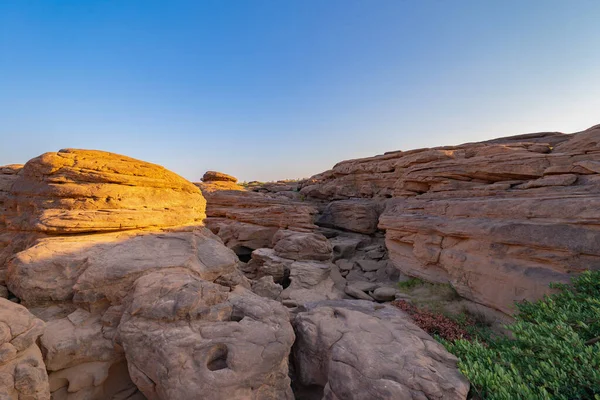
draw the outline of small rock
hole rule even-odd
[[[354,262],[348,260],[342,259],[340,260],[338,260],[334,263],[338,266],[341,271],[349,271],[353,268],[354,264]]]
[[[382,259],[385,255],[385,250],[381,248],[377,248],[379,249],[375,249],[367,251],[366,254],[367,257],[374,260],[378,260]]]
[[[1,285],[0,286],[0,298],[8,298],[8,290],[5,286]]]
[[[386,266],[388,264],[385,262],[378,261],[372,260],[358,260],[357,263],[363,271],[367,272],[376,271],[381,268]]]
[[[330,239],[333,249],[334,259],[346,259],[351,258],[355,254],[357,246],[359,245],[361,240],[359,238],[339,237],[334,238]]]
[[[396,297],[397,290],[395,288],[389,287],[380,287],[376,289],[375,289],[372,294],[371,294],[374,299],[380,301],[391,301],[395,299]]]
[[[345,293],[355,298],[365,300],[369,300],[373,301],[373,298],[361,290],[357,289],[350,285],[345,287]]]
[[[339,268],[336,264],[333,264],[330,271],[330,278],[334,281],[335,285],[338,289],[343,290],[347,283],[346,279],[343,277]]]
[[[377,279],[376,275],[377,271],[370,271],[372,272],[367,272],[364,274],[365,278],[371,282],[375,282]]]
[[[364,281],[365,279],[364,274],[360,268],[354,268],[353,270],[349,271],[346,277],[347,281]]]
[[[376,290],[379,286],[378,284],[369,282],[361,281],[357,281],[359,282],[354,282],[348,285],[353,287],[364,292],[368,292]]]

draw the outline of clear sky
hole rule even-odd
[[[67,147],[107,150],[158,163],[194,181],[207,169],[215,169],[238,176],[242,180],[268,180],[306,177],[330,168],[338,161],[396,150],[454,144],[534,131],[578,131],[600,123],[600,0],[361,0],[217,0],[213,1],[91,0],[0,0],[0,164],[21,163],[41,153]]]

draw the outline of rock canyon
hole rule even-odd
[[[302,181],[238,184],[236,177],[209,170],[198,183],[192,183],[158,165],[103,151],[68,149],[43,154],[23,165],[0,166],[0,400],[252,399],[360,400],[367,399],[467,399],[470,384],[457,368],[458,359],[418,326],[409,314],[390,304],[396,300],[433,303],[447,311],[476,313],[494,328],[511,319],[515,302],[538,299],[551,292],[550,282],[566,282],[582,271],[600,268],[600,125],[575,134],[539,133],[446,147],[395,152],[337,163],[332,169]],[[417,279],[429,284],[408,293],[397,284]]]

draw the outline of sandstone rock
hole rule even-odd
[[[144,400],[146,399],[139,391],[130,379],[125,360],[116,363],[104,362],[91,362],[55,372],[50,373],[49,378],[52,400],[76,400],[99,399],[124,400]]]
[[[208,218],[205,222],[207,227],[221,238],[225,245],[237,253],[240,257],[251,254],[253,250],[264,248],[271,246],[272,241],[279,228],[275,227],[268,227],[250,223],[239,222],[225,218]]]
[[[357,299],[364,300],[372,301],[373,299],[372,297],[363,291],[350,284],[345,287],[345,293],[352,297]]]
[[[230,181],[209,181],[207,182],[198,182],[194,183],[202,192],[204,196],[208,196],[209,194],[224,190],[231,191],[247,191],[244,187],[234,182]]]
[[[353,268],[354,264],[354,262],[344,259],[339,259],[341,260],[337,260],[335,263],[339,268],[342,271],[349,271]]]
[[[351,283],[347,285],[357,290],[365,292],[371,292],[375,290],[379,287],[379,284],[370,282],[362,281],[356,281]]]
[[[386,244],[390,260],[402,273],[432,282],[449,283],[464,297],[507,313],[513,313],[515,301],[538,299],[549,291],[549,282],[568,282],[573,274],[599,265],[600,253],[599,216],[600,175],[596,163],[600,163],[600,125],[586,131],[570,135],[555,133],[540,133],[497,139],[485,142],[390,153],[365,159],[345,161],[303,183],[301,191],[304,195],[337,203],[354,198],[386,199],[386,209],[379,219],[379,229],[386,230]],[[386,279],[380,268],[375,274],[365,270],[363,277],[372,280]],[[361,279],[360,272],[352,270],[345,276],[348,281]],[[379,254],[364,255],[356,248],[353,257],[370,258]]]
[[[385,268],[387,264],[387,261],[367,260],[359,260],[358,259],[357,264],[364,272],[369,272],[376,271],[382,268]]]
[[[113,362],[123,359],[123,355],[116,352],[111,340],[104,337],[102,330],[101,316],[97,314],[92,314],[82,309],[78,309],[66,317],[61,319],[49,321],[45,332],[40,339],[40,343],[45,355],[46,367],[49,371],[58,371],[88,363],[101,363],[107,372]]]
[[[339,299],[343,297],[343,293],[336,288],[335,282],[331,279],[330,275],[333,264],[316,261],[296,261],[290,265],[290,284],[281,294],[281,298],[285,300],[292,300],[297,304],[302,304],[310,302],[333,299]]]
[[[572,145],[567,148],[565,142],[573,139],[573,135],[550,132],[514,136],[478,143],[471,143],[458,146],[448,146],[429,149],[418,149],[407,151],[394,151],[373,157],[343,161],[335,165],[332,170],[316,175],[302,183],[300,192],[306,196],[330,201],[354,198],[389,198],[395,196],[413,195],[419,192],[427,192],[432,184],[427,182],[427,169],[422,170],[425,179],[405,179],[407,172],[416,173],[422,167],[434,164],[451,166],[455,159],[459,161],[463,170],[467,167],[476,178],[483,178],[497,176],[502,180],[539,177],[543,171],[527,166],[527,162],[519,159],[520,155],[536,155],[538,160],[545,160],[551,147],[555,146],[553,151],[571,151],[583,148],[585,145]],[[505,155],[514,161],[506,163],[500,170],[484,163],[478,165],[477,154],[488,161],[495,157]],[[450,172],[445,176],[450,179],[455,177],[465,181],[459,170],[458,173]],[[574,136],[580,138],[587,131]],[[481,166],[485,172],[476,172]],[[592,128],[589,132],[596,132],[600,130]]]
[[[207,229],[201,227],[206,204],[198,188],[161,167],[109,153],[69,150],[44,155],[27,163],[13,184],[6,200],[8,233],[2,233],[0,277],[15,294],[36,313],[47,320],[47,328],[40,340],[50,377],[50,386],[53,400],[130,400],[143,398],[131,380],[128,371],[146,367],[142,362],[133,367],[126,362],[120,329],[123,313],[144,300],[148,307],[169,317],[160,321],[160,334],[176,336],[181,325],[188,322],[178,319],[178,311],[149,300],[155,287],[145,278],[160,271],[162,282],[171,282],[183,273],[193,277],[186,281],[192,289],[196,280],[219,290],[226,300],[230,289],[250,285],[237,269],[239,261],[235,254]],[[289,392],[289,381],[277,375],[288,366],[287,361],[258,376],[266,382],[255,393],[274,393],[273,398]],[[189,291],[175,287],[174,297],[185,303]],[[39,364],[33,356],[29,365],[45,371],[38,348]],[[13,375],[0,373],[1,379],[11,379],[8,395],[13,396]],[[266,332],[272,331],[275,323],[264,322]],[[247,300],[248,305],[268,301],[257,297],[257,301]],[[262,354],[267,354],[273,347],[264,345]],[[229,309],[237,308],[231,294]],[[288,321],[287,312],[279,305],[284,315],[280,319]],[[141,386],[140,374],[136,372],[133,376]],[[142,300],[137,300],[132,294],[136,290]],[[47,397],[20,397],[29,400]],[[266,344],[268,335],[262,334]],[[17,382],[28,382],[23,377]],[[135,318],[145,318],[142,313]]]
[[[8,400],[50,400],[50,395],[48,378],[40,350],[36,343],[37,338],[44,332],[44,323],[35,317],[22,306],[0,297],[0,398]]]
[[[244,268],[243,266],[243,271],[252,279],[259,279],[266,276],[272,276],[274,281],[278,283],[282,283],[284,279],[289,276],[290,267],[294,260],[282,258],[276,255],[273,249],[263,248],[252,251],[252,258]]]
[[[377,230],[378,220],[383,207],[377,202],[370,200],[359,199],[349,200],[336,201],[329,203],[317,221],[317,225],[367,234],[372,234]]]
[[[169,272],[161,271],[146,275],[138,280],[132,293],[131,301],[119,327],[119,337],[127,356],[129,371],[134,381],[149,400],[166,399],[293,399],[287,374],[288,364],[287,357],[294,339],[294,334],[288,320],[287,311],[278,303],[262,298],[242,289],[231,292],[224,291],[217,285],[199,279],[189,272]]]
[[[82,236],[49,237],[38,240],[37,244],[16,255],[8,265],[8,286],[13,293],[29,304],[50,301],[65,301],[73,298],[78,302],[92,304],[103,302],[119,303],[127,294],[134,282],[141,275],[161,268],[187,268],[203,278],[212,281],[223,275],[230,273],[237,267],[237,258],[230,250],[221,245],[217,238],[206,229],[190,231],[152,232],[123,232]]]
[[[376,289],[375,289],[371,295],[375,300],[380,301],[394,301],[398,292],[395,288],[391,287],[380,287]]]
[[[245,249],[254,250],[259,248],[270,247],[274,235],[280,229],[287,229],[305,232],[313,231],[316,227],[314,221],[317,210],[315,206],[309,204],[280,197],[274,198],[260,193],[250,192],[243,190],[217,190],[213,187],[210,191],[203,186],[203,193],[208,202],[206,224],[213,232],[219,236],[228,247],[234,249],[238,254]]]
[[[272,227],[302,231],[311,231],[315,229],[314,216],[317,211],[315,207],[306,203],[290,201],[286,199],[276,199],[255,192],[223,190],[205,194],[208,202],[207,209],[208,217],[225,218],[239,222],[249,223],[261,226]]]
[[[515,189],[527,189],[544,187],[553,186],[568,186],[574,184],[577,180],[577,175],[573,174],[563,174],[559,175],[552,175],[541,178],[534,180],[515,186]]]
[[[259,296],[268,298],[274,300],[278,299],[284,288],[280,285],[275,283],[272,276],[265,276],[257,280],[252,283],[252,291]]]
[[[0,230],[5,228],[6,209],[5,202],[9,195],[10,190],[14,182],[18,177],[18,175],[22,169],[23,165],[7,165],[5,166],[0,166]]]
[[[7,228],[11,230],[57,233],[73,233],[107,231],[140,228],[200,224],[204,218],[205,201],[199,189],[184,179],[160,166],[111,153],[98,151],[66,149],[55,153],[46,153],[28,162],[12,185],[9,195],[5,202]]]
[[[221,172],[213,171],[207,171],[203,176],[202,181],[203,179],[203,182],[226,181],[232,182],[236,183],[238,179],[232,176]]]
[[[324,388],[324,399],[363,399],[466,399],[470,384],[457,369],[457,359],[423,331],[411,322],[409,317],[393,307],[373,304],[368,302],[342,300],[307,305],[307,311],[299,313],[293,322],[297,337],[294,347],[295,370],[302,385],[316,385]]]
[[[305,233],[286,230],[281,230],[273,237],[273,248],[277,256],[295,260],[315,260],[326,261],[332,259],[332,246],[325,236],[317,233]]]

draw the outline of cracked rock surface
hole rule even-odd
[[[131,301],[119,327],[119,337],[126,354],[132,378],[148,399],[255,399],[259,400],[293,399],[288,376],[288,354],[295,338],[286,309],[279,303],[262,298],[242,288],[229,292],[219,285],[204,281],[186,271],[178,273],[156,272],[145,276],[136,282]]]
[[[457,359],[443,348],[444,347],[411,322],[407,315],[391,306],[377,305],[371,302],[356,300],[338,300],[306,304],[306,311],[298,313],[293,322],[297,337],[293,352],[296,373],[301,384],[306,386],[315,385],[323,388],[323,399],[332,400],[377,399],[465,399],[469,389],[469,383],[457,369]]]

